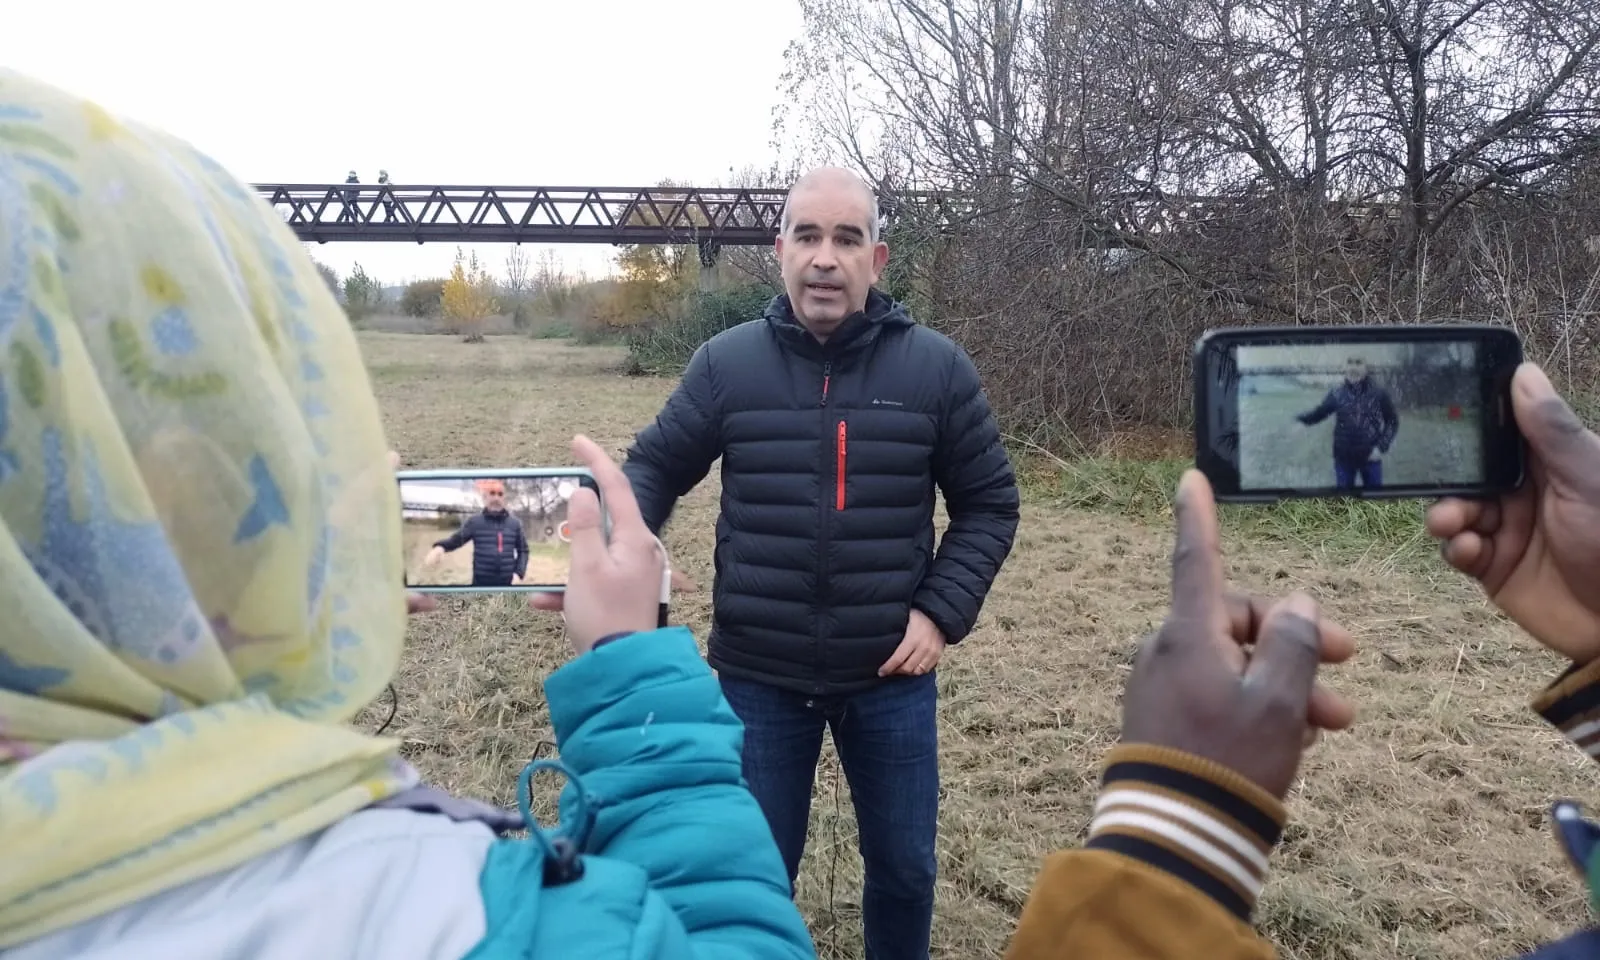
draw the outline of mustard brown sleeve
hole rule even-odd
[[[1280,802],[1233,771],[1205,759],[1165,748],[1134,744],[1118,746],[1109,753],[1085,848],[1052,854],[1038,877],[1006,956],[1008,960],[1039,960],[1074,957],[1207,958],[1211,960],[1272,960],[1275,948],[1250,927],[1250,918],[1266,872],[1268,856],[1280,837],[1286,814]]]
[[[1547,687],[1534,697],[1532,705],[1535,711],[1559,730],[1568,739],[1593,759],[1600,759],[1600,659],[1583,666],[1572,665]]]

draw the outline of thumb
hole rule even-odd
[[[567,518],[570,535],[571,570],[589,567],[601,561],[607,554],[607,544],[603,528],[600,505],[596,493],[587,487],[580,485],[573,493],[569,501]]]
[[[1319,607],[1307,594],[1297,591],[1275,604],[1267,613],[1258,632],[1254,652],[1244,676],[1246,685],[1262,687],[1282,697],[1301,719],[1305,718],[1320,659]]]
[[[1512,396],[1516,422],[1548,478],[1569,486],[1587,487],[1600,481],[1600,437],[1586,427],[1574,411],[1555,390],[1549,379],[1539,367],[1531,363],[1523,363],[1514,374]]]

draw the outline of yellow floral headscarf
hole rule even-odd
[[[386,685],[399,658],[405,618],[397,495],[375,400],[347,317],[290,230],[249,188],[182,141],[115,119],[96,105],[0,69],[0,947],[16,944],[290,842],[415,781],[390,742],[342,725]]]

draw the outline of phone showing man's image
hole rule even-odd
[[[1229,329],[1206,332],[1194,347],[1194,380],[1196,465],[1208,478],[1219,502],[1256,502],[1317,497],[1401,498],[1449,496],[1493,496],[1516,489],[1524,479],[1524,444],[1512,414],[1509,391],[1512,375],[1524,357],[1519,336],[1507,327],[1465,325],[1309,326]]]
[[[569,579],[571,531],[567,513],[572,496],[581,486],[599,493],[593,474],[581,466],[531,468],[413,470],[398,473],[407,589],[423,592],[564,592]]]

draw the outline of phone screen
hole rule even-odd
[[[1197,423],[1197,461],[1224,493],[1246,498],[1329,496],[1391,497],[1501,490],[1520,482],[1521,448],[1509,410],[1509,378],[1520,358],[1520,346],[1507,342],[1505,333],[1433,328],[1390,328],[1383,334],[1364,337],[1339,328],[1301,328],[1298,337],[1218,337],[1197,351]]]
[[[581,486],[596,487],[588,473],[520,475],[508,470],[504,476],[483,475],[478,471],[453,476],[441,471],[423,471],[399,477],[406,586],[419,590],[563,590],[568,582],[571,533],[568,514],[572,494]]]

